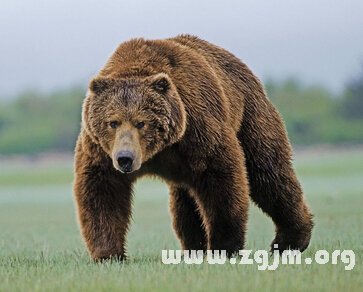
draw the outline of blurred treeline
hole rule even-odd
[[[295,145],[332,144],[354,144],[363,143],[363,71],[360,76],[349,82],[341,94],[332,94],[328,89],[318,85],[304,85],[296,79],[288,79],[280,82],[272,80],[265,82],[266,89],[272,101],[280,111],[286,123],[290,138]],[[35,91],[26,91],[11,101],[0,103],[0,154],[13,154],[18,153],[31,154],[48,151],[72,151],[79,131],[81,115],[81,106],[85,93],[85,88],[72,88],[67,90],[58,91],[51,94],[41,94]]]
[[[4,102],[0,104],[0,154],[13,154],[17,153],[32,154],[51,151],[72,151],[74,147],[76,138],[80,127],[81,113],[81,106],[85,93],[84,88],[69,88],[71,89],[58,91],[51,94],[44,94],[34,91],[27,91],[21,94],[10,102]]]

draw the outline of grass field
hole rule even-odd
[[[0,291],[110,291],[114,290],[195,291],[241,290],[256,291],[363,291],[363,153],[361,149],[346,151],[326,151],[299,153],[296,158],[296,167],[310,205],[315,215],[316,224],[310,247],[303,255],[312,257],[317,250],[325,249],[331,252],[336,249],[352,249],[356,256],[356,265],[352,271],[344,271],[344,263],[320,265],[316,263],[309,265],[281,265],[274,271],[257,271],[257,265],[209,265],[205,263],[201,265],[164,265],[161,261],[161,249],[179,249],[171,227],[171,221],[168,212],[168,196],[166,187],[158,181],[143,180],[137,184],[134,203],[134,218],[128,238],[128,248],[129,260],[124,263],[93,263],[86,252],[77,226],[71,190],[72,178],[72,161],[50,161],[46,163],[0,161]],[[267,249],[273,237],[274,229],[270,220],[255,207],[251,205],[246,249]]]

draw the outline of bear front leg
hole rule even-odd
[[[213,156],[207,160],[207,169],[196,179],[196,191],[195,196],[201,212],[208,239],[208,250],[226,250],[228,257],[244,248],[246,224],[248,215],[249,195],[249,190],[247,176],[244,161],[243,153],[236,137],[225,137],[225,142],[217,147]]]
[[[127,177],[119,173],[113,168],[106,156],[100,158],[100,152],[94,157],[89,157],[89,153],[85,154],[79,142],[76,149],[74,194],[77,207],[79,222],[82,234],[91,257],[95,260],[100,260],[112,258],[120,260],[125,259],[125,239],[131,215],[131,196],[132,192],[131,183]]]
[[[183,187],[172,184],[169,186],[170,190],[170,209],[172,217],[173,225],[176,234],[181,244],[183,250],[206,250],[207,246],[206,235],[200,213],[197,209],[197,205],[194,198],[192,198],[189,190]]]

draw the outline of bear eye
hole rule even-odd
[[[110,123],[109,121],[109,126],[114,129],[116,129],[118,127],[119,123],[120,122],[115,121],[111,121]]]
[[[138,123],[134,126],[138,129],[139,129],[143,128],[145,124],[143,123],[145,122],[140,122]]]

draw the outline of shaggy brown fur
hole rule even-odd
[[[163,178],[170,186],[170,207],[173,218],[173,225],[183,249],[211,249],[226,250],[229,255],[244,247],[249,197],[266,213],[272,218],[276,226],[276,236],[273,242],[278,244],[281,251],[288,248],[305,250],[309,243],[313,225],[312,216],[304,200],[301,188],[291,164],[291,149],[282,120],[267,97],[261,84],[245,64],[227,51],[193,36],[183,35],[164,40],[153,40],[135,39],[121,44],[95,79],[91,81],[88,95],[84,101],[82,129],[76,146],[74,190],[81,230],[91,255],[95,259],[103,259],[111,257],[125,258],[125,239],[131,215],[132,185],[138,177],[150,174]]]

